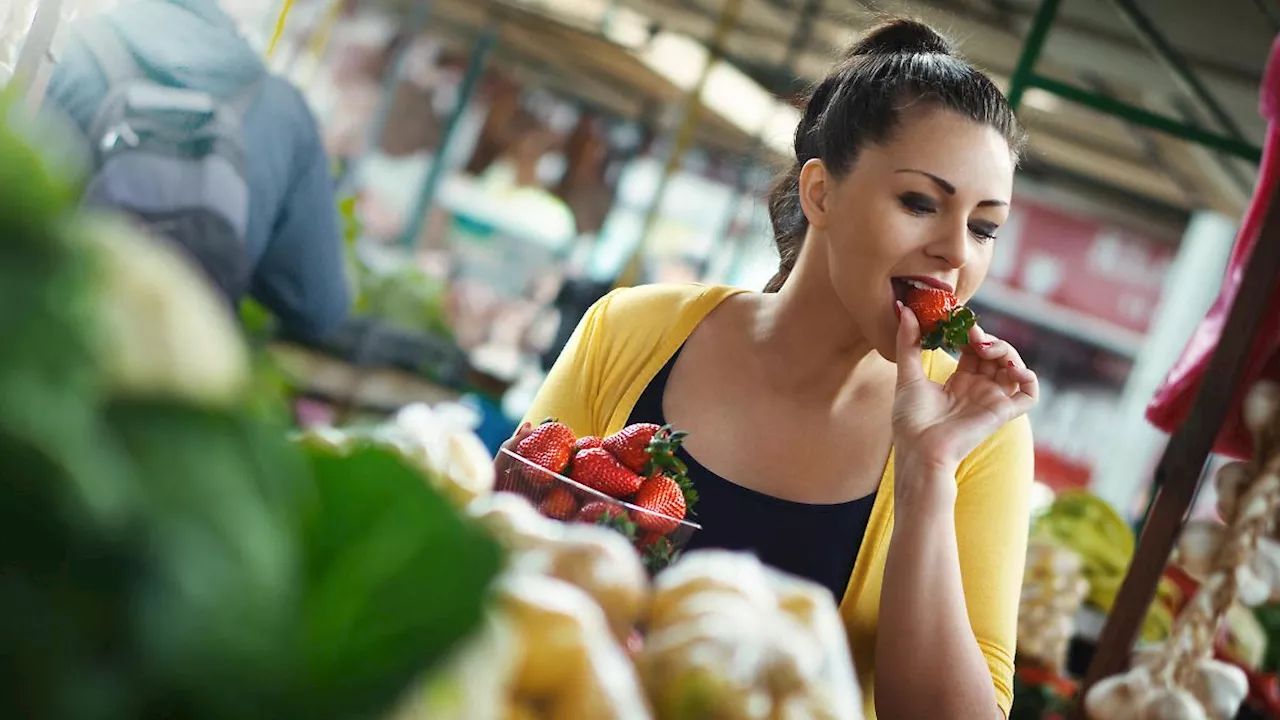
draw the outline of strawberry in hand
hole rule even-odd
[[[922,348],[928,350],[941,348],[952,351],[958,350],[968,344],[969,331],[976,325],[977,317],[972,310],[958,303],[955,295],[946,289],[911,285],[906,290],[904,304],[910,308],[917,318],[922,336]]]
[[[950,493],[955,491],[954,475],[962,460],[996,430],[1030,410],[1038,400],[1039,388],[1036,374],[1027,368],[1014,348],[1006,342],[987,335],[975,325],[968,330],[960,346],[961,355],[957,369],[944,384],[935,383],[925,373],[921,357],[922,327],[911,307],[899,304],[899,321],[895,362],[898,376],[893,408],[893,433],[896,467],[911,466],[912,474],[921,470],[949,478]],[[895,483],[895,500],[900,494],[905,501],[916,489],[905,478],[901,486]]]

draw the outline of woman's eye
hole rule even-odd
[[[987,223],[970,225],[970,230],[976,238],[984,242],[995,240],[998,227],[993,224],[988,224]]]
[[[925,195],[919,193],[909,192],[900,196],[900,201],[905,209],[914,214],[928,214],[936,211],[936,207],[932,199]]]

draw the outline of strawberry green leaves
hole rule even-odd
[[[934,330],[924,336],[921,347],[926,350],[942,349],[951,352],[955,352],[969,343],[969,331],[976,325],[978,317],[969,307],[961,306],[950,312],[947,318],[938,324]]]

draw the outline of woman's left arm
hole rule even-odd
[[[1039,394],[1036,380],[1011,347],[975,330],[973,350],[966,350],[959,368],[944,387],[927,379],[919,360],[919,332],[914,316],[904,308],[899,334],[899,377],[894,416],[895,452],[894,523],[883,581],[876,651],[876,708],[881,720],[904,718],[997,718],[1009,712],[1016,617],[1027,532],[1027,498],[1032,469],[1030,430],[1024,416]]]

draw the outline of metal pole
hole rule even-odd
[[[1048,78],[1032,74],[1022,86],[1039,88],[1071,102],[1091,108],[1128,122],[1150,128],[1258,164],[1261,160],[1261,149],[1247,142],[1215,134],[1144,109]]]
[[[689,91],[673,144],[668,153],[661,177],[652,202],[646,213],[640,239],[615,284],[616,288],[634,284],[639,275],[643,260],[644,251],[660,213],[661,205],[671,178],[679,169],[686,153],[692,145],[699,122],[699,114],[702,108],[701,96],[711,71],[722,56],[725,43],[736,24],[743,5],[743,0],[725,0],[709,46],[706,61],[693,88]]]
[[[43,83],[39,82],[41,68],[48,61],[51,47],[61,21],[62,0],[38,0],[33,20],[19,51],[14,67],[11,83],[22,91],[27,111],[34,116],[42,103],[44,91]]]
[[[273,29],[265,52],[265,56],[268,60],[273,56],[284,33],[288,17],[293,7],[294,0],[283,0],[283,4],[273,25]]]
[[[1041,0],[1014,71],[1007,96],[1011,107],[1016,112],[1034,74],[1035,67],[1043,48],[1059,7],[1060,0]]]
[[[455,138],[462,117],[473,96],[489,55],[495,45],[500,33],[500,27],[492,23],[482,31],[478,37],[468,62],[455,104],[447,121],[440,142],[415,202],[406,227],[400,238],[400,244],[406,248],[414,247],[424,224],[427,211],[431,208],[440,183],[446,171],[447,156]]]
[[[1149,17],[1131,0],[1111,0],[1144,43],[1166,65],[1185,92],[1198,100],[1226,133],[1235,140],[1243,140],[1244,136],[1239,126],[1200,80],[1190,65],[1159,31]]]
[[[365,141],[355,162],[348,164],[339,183],[338,197],[342,196],[349,191],[355,175],[354,168],[370,152],[378,149],[395,102],[396,91],[405,76],[415,41],[426,26],[432,6],[432,0],[420,0],[414,4],[410,15],[408,36],[403,45],[398,51],[389,72],[384,73],[379,101]]]

